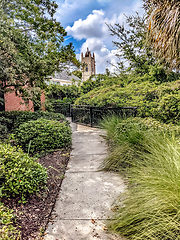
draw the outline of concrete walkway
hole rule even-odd
[[[123,181],[117,174],[113,173],[98,171],[98,167],[107,155],[107,150],[105,142],[101,136],[103,134],[102,130],[78,125],[71,123],[73,134],[73,148],[67,170],[62,184],[61,191],[56,203],[53,215],[55,216],[53,222],[50,222],[46,231],[45,240],[93,240],[97,239],[106,240],[120,240],[120,237],[107,233],[105,226],[106,219],[109,219],[112,214],[112,203],[116,200],[120,193],[124,191],[124,186]]]

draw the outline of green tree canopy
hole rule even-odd
[[[127,17],[126,15],[126,29],[124,25],[125,24],[120,24],[118,23],[113,26],[112,25],[108,25],[111,35],[117,37],[117,41],[113,41],[114,44],[117,48],[117,53],[116,55],[119,59],[119,67],[120,69],[129,71],[134,69],[137,73],[142,75],[148,71],[150,65],[155,64],[155,59],[153,56],[151,49],[145,45],[146,37],[147,32],[145,22],[145,16],[141,18],[137,12],[135,16],[132,16],[134,15]]]
[[[0,76],[1,90],[6,91],[9,87],[14,86],[18,93],[22,93],[26,91],[26,95],[28,95],[27,86],[31,88],[36,87],[42,88],[44,85],[44,79],[55,71],[57,71],[69,62],[72,62],[78,64],[73,48],[72,44],[67,45],[63,45],[63,41],[66,33],[61,25],[54,17],[58,5],[53,1],[47,0],[43,1],[35,0],[0,0]]]

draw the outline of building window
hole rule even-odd
[[[88,66],[86,66],[86,72],[88,72]]]

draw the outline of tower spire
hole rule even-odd
[[[91,51],[90,53],[88,46],[87,48],[87,52],[85,53],[85,57],[83,57],[83,53],[81,53],[81,57],[82,69],[82,80],[85,81],[91,76],[96,74],[95,63],[95,57],[94,52],[92,56],[91,55]]]

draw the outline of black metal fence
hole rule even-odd
[[[79,123],[91,126],[98,126],[100,121],[105,117],[108,116],[115,115],[113,114],[118,115],[122,117],[125,117],[136,116],[137,111],[137,107],[119,107],[113,108],[111,107],[107,108],[101,107],[83,106],[71,105],[71,112],[72,122]]]
[[[53,103],[54,112],[59,113],[61,113],[67,117],[70,117],[71,115],[71,104],[69,103]]]
[[[54,111],[60,113],[61,113],[67,117],[72,117],[72,122],[87,125],[92,127],[93,126],[98,126],[100,121],[105,117],[108,116],[115,115],[113,114],[118,115],[122,117],[127,117],[134,116],[135,118],[137,111],[137,107],[115,107],[117,108],[109,107],[108,108],[102,107],[95,107],[84,105],[86,106],[80,105],[74,105],[67,103],[56,103],[52,106],[54,106]]]

